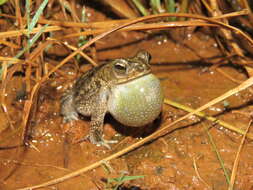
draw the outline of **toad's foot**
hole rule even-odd
[[[82,141],[87,141],[87,140],[91,142],[91,143],[96,145],[97,146],[103,146],[109,149],[111,149],[111,148],[109,144],[114,144],[119,142],[116,140],[106,140],[102,138],[99,139],[101,140],[95,140],[95,138],[89,135],[86,136],[78,141],[77,143],[84,142]]]
[[[110,145],[108,144],[114,144],[119,142],[116,140],[106,140],[103,138],[102,137],[98,138],[97,137],[93,135],[90,135],[87,137],[91,143],[96,145],[99,146],[103,146],[109,149],[111,149]]]

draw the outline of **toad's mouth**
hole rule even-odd
[[[120,84],[132,81],[142,77],[151,73],[151,70],[147,70],[144,72],[140,73],[136,75],[136,73],[134,76],[130,76],[125,78],[119,79],[117,83]]]

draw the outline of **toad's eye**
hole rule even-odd
[[[116,63],[114,66],[114,68],[118,71],[122,73],[126,73],[127,69],[125,64],[120,63]]]

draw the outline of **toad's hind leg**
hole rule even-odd
[[[75,109],[73,101],[73,92],[71,91],[69,91],[63,95],[61,99],[61,115],[63,115],[63,121],[64,123],[74,120],[78,120],[78,114],[76,110]]]

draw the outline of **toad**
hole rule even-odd
[[[152,74],[149,63],[151,58],[150,54],[146,51],[141,51],[133,57],[129,58],[123,58],[115,59],[107,63],[95,67],[82,75],[75,83],[72,88],[68,90],[63,96],[61,100],[61,113],[63,116],[63,121],[67,122],[78,119],[78,114],[91,117],[90,130],[88,137],[91,143],[104,146],[109,147],[108,143],[112,142],[103,139],[103,127],[105,114],[109,113],[119,122],[126,126],[136,127],[143,126],[150,123],[156,119],[161,112],[163,101],[163,95],[159,79]]]

